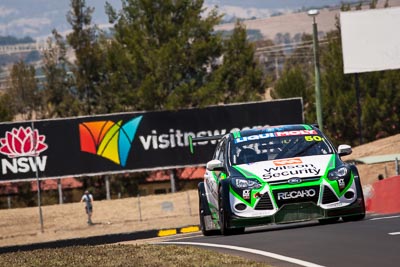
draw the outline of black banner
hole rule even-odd
[[[212,157],[215,141],[202,142],[196,145],[194,155],[190,154],[188,140],[189,134],[196,137],[218,135],[245,128],[260,126],[299,123],[303,123],[303,110],[301,97],[285,100],[216,106],[199,109],[188,109],[176,111],[144,112],[136,112],[52,120],[45,120],[16,123],[0,123],[0,147],[1,175],[0,182],[34,179],[38,177],[42,179],[49,178],[150,170],[190,166],[203,165]]]

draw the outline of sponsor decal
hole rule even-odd
[[[318,168],[312,164],[299,164],[295,165],[287,165],[268,168],[267,168],[263,170],[267,173],[263,174],[263,179],[278,178],[283,178],[287,176],[296,176],[301,175],[318,176],[321,171],[322,170]]]
[[[298,184],[302,182],[302,179],[300,178],[292,178],[288,180],[288,183],[291,184]]]
[[[106,158],[123,167],[126,165],[127,159],[138,127],[143,116],[139,116],[123,124],[122,125],[122,120],[116,123],[109,121],[102,121],[88,122],[79,124],[80,143],[81,151],[97,155]]]
[[[340,189],[344,189],[346,185],[345,181],[342,177],[341,179],[338,179],[337,181]]]
[[[302,158],[292,158],[288,159],[284,159],[278,160],[274,160],[273,163],[275,166],[281,166],[293,164],[301,164],[303,163],[301,159]]]
[[[277,132],[274,134],[278,137],[287,136],[306,135],[314,135],[318,133],[314,130],[294,130],[292,131]]]
[[[153,129],[150,135],[142,136],[138,137],[143,147],[146,151],[151,149],[155,150],[162,149],[166,149],[178,147],[189,147],[189,136],[196,137],[205,137],[209,136],[222,135],[226,134],[226,129],[218,130],[210,131],[212,130],[205,131],[201,131],[196,133],[190,132],[185,132],[179,129],[169,129],[168,133],[159,133]],[[209,141],[203,141],[205,142],[199,142],[193,145],[205,145],[209,143]],[[216,144],[218,140],[211,140],[210,143],[212,144]]]
[[[291,131],[275,132],[269,133],[265,133],[254,135],[235,138],[234,143],[238,143],[255,140],[265,139],[275,137],[295,136],[298,135],[314,135],[319,134],[314,130],[295,130]]]
[[[341,207],[346,205],[346,203],[336,202],[337,203],[332,203],[326,204],[326,206],[333,207]]]
[[[7,156],[9,159],[2,159],[1,162],[2,174],[6,174],[9,172],[16,174],[17,173],[24,173],[40,171],[44,171],[46,167],[47,156],[40,157],[41,153],[47,150],[48,146],[45,142],[46,137],[44,135],[40,135],[38,130],[30,127],[25,128],[21,126],[5,133],[5,137],[0,138],[0,153]]]
[[[168,149],[178,147],[189,147],[189,136],[194,137],[209,137],[213,136],[224,135],[228,133],[235,133],[241,130],[256,128],[260,128],[264,126],[254,126],[250,127],[246,126],[241,129],[237,128],[234,128],[230,130],[225,129],[221,129],[207,130],[195,132],[186,132],[182,130],[178,129],[169,129],[169,131],[161,133],[154,129],[147,135],[143,135],[138,137],[143,147],[146,151],[151,149],[153,150],[164,149]],[[218,140],[212,140],[208,141],[197,142],[192,145],[199,145],[216,144]],[[236,142],[240,137],[234,140]],[[248,137],[245,137],[246,142]]]
[[[205,182],[207,186],[207,187],[211,193],[213,195],[214,199],[218,199],[218,194],[216,188],[217,190],[217,183],[215,179],[213,178],[212,177],[213,174],[211,173],[210,172],[208,176],[206,173],[207,179],[206,177]],[[210,175],[212,176],[209,176]]]
[[[315,189],[304,189],[300,190],[296,190],[287,192],[280,192],[277,194],[278,200],[285,200],[303,198],[310,198],[316,196],[317,193]]]
[[[260,134],[248,136],[237,138],[235,139],[235,143],[239,143],[254,140],[264,139],[268,138],[275,137],[274,133],[264,133]]]
[[[242,197],[243,195],[243,199],[250,199],[250,190],[243,190]]]

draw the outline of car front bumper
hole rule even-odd
[[[272,216],[254,217],[242,217],[232,214],[229,221],[229,225],[233,228],[255,226],[273,224],[289,223],[323,219],[353,215],[362,214],[364,210],[363,206],[364,204],[362,199],[357,199],[353,204],[343,207],[332,209],[324,209],[311,202],[299,203],[284,205]]]

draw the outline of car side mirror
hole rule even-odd
[[[207,170],[211,171],[222,170],[223,168],[223,163],[219,160],[215,159],[213,160],[212,160],[208,162],[207,162],[206,166]]]
[[[341,145],[339,145],[338,150],[338,152],[339,156],[343,156],[350,155],[352,152],[352,147],[348,145],[344,144]]]

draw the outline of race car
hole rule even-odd
[[[200,228],[205,236],[219,233],[226,235],[243,233],[246,227],[252,226],[317,220],[321,223],[332,223],[339,220],[348,221],[362,220],[365,216],[365,207],[361,183],[358,171],[355,165],[342,161],[341,157],[353,153],[350,145],[340,145],[337,150],[319,128],[314,125],[298,124],[249,129],[218,136],[193,138],[190,142],[192,151],[195,143],[200,141],[218,140],[213,157],[207,164],[203,182],[198,184]]]

